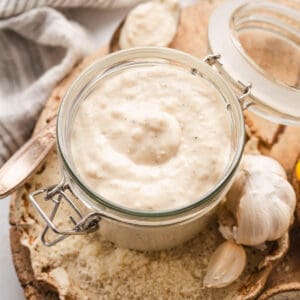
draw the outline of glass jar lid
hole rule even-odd
[[[252,103],[248,109],[261,116],[274,122],[290,125],[300,126],[300,13],[295,6],[299,5],[291,2],[290,6],[280,4],[280,1],[260,1],[237,0],[227,2],[216,9],[210,19],[208,34],[210,51],[215,54],[220,54],[221,57],[216,65],[222,75],[231,81],[237,88],[241,88],[250,83],[252,84],[250,99]]]

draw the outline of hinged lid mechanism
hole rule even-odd
[[[251,98],[253,102],[249,109],[269,120],[289,125],[300,125],[300,10],[280,4],[269,1],[236,0],[227,2],[216,9],[211,17],[208,32],[209,42],[212,53],[222,55],[217,65],[220,72],[227,77],[240,89],[239,81],[245,84],[252,83]],[[262,52],[261,46],[263,41],[267,55],[273,56],[257,64],[244,46],[251,45],[251,49]],[[274,72],[267,72],[259,66],[263,66]],[[282,76],[285,71],[286,75]]]

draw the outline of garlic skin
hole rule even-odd
[[[241,164],[241,169],[238,174],[234,183],[226,196],[227,200],[223,205],[220,211],[219,218],[219,229],[224,238],[229,239],[233,239],[236,243],[251,246],[258,246],[266,242],[278,239],[286,232],[293,221],[293,215],[296,203],[296,195],[291,185],[286,179],[286,175],[284,170],[278,162],[268,157],[261,155],[245,155]]]
[[[250,173],[255,172],[263,172],[267,174],[276,174],[286,179],[286,173],[284,169],[280,164],[279,162],[267,156],[254,154],[246,154],[244,158],[242,164],[242,168],[246,170]]]
[[[236,280],[240,276],[243,271],[245,267],[247,262],[246,253],[243,247],[229,240],[222,243],[215,251],[211,257],[208,266],[206,275],[205,275],[203,283],[206,288],[219,288],[224,287],[230,284]]]

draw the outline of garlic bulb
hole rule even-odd
[[[246,265],[246,253],[243,247],[234,243],[233,241],[226,241],[220,245],[213,254],[209,262],[206,275],[203,283],[205,287],[210,288],[220,288],[226,286],[230,284],[238,278],[243,271]]]
[[[234,239],[238,244],[253,246],[258,246],[267,241],[275,240],[281,237],[288,229],[293,220],[293,215],[296,203],[296,198],[295,193],[292,187],[286,179],[286,175],[284,170],[278,162],[268,157],[261,155],[245,155],[241,164],[241,169],[235,181],[226,197],[227,199],[220,210],[219,219],[219,229],[225,239]]]

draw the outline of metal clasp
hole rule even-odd
[[[238,81],[239,84],[243,86],[244,90],[242,94],[241,95],[237,97],[241,105],[242,110],[246,110],[249,106],[253,105],[254,103],[248,99],[247,98],[251,93],[252,83],[249,83],[245,84],[240,81]]]
[[[238,84],[242,86],[243,90],[243,94],[237,97],[241,105],[242,110],[246,110],[249,106],[253,105],[254,103],[248,99],[247,98],[251,93],[252,83],[249,83],[245,84],[240,81],[237,81]],[[221,58],[221,54],[211,54],[209,55],[208,55],[202,60],[211,66],[215,64]]]
[[[202,60],[211,66],[215,64],[221,57],[221,55],[219,54],[212,54],[208,55]]]
[[[98,230],[99,226],[99,222],[102,216],[99,212],[91,212],[84,216],[84,215],[76,203],[68,196],[68,192],[70,192],[72,196],[76,197],[71,190],[68,184],[67,185],[63,179],[62,182],[58,185],[40,189],[33,192],[29,195],[30,200],[47,224],[42,233],[41,238],[42,243],[46,246],[50,246],[54,245],[59,242],[71,235],[80,235],[89,233]],[[60,229],[54,224],[54,220],[59,208],[63,202],[67,204],[75,213],[75,217],[70,215],[69,219],[74,226],[68,230],[64,230]],[[37,199],[39,195],[43,195],[43,200],[47,201],[51,200],[54,204],[54,205],[49,217],[47,215],[38,203]],[[54,234],[59,236],[51,240],[47,238],[47,234],[50,228]],[[78,219],[77,221],[74,219]]]

